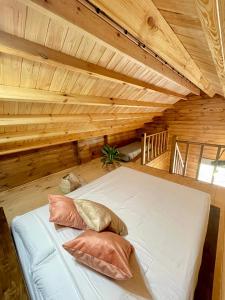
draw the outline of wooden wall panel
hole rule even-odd
[[[93,159],[101,156],[101,149],[104,144],[104,136],[89,139],[53,146],[37,149],[39,150],[34,150],[2,156],[0,160],[0,192],[20,185],[42,177],[73,166],[79,163],[84,163]],[[108,143],[112,145],[122,146],[131,142],[136,138],[136,130],[108,136]]]
[[[34,151],[22,152],[21,153],[4,156],[1,157],[0,164],[0,192],[28,182],[73,166],[77,164],[77,156],[74,147],[73,142],[65,144],[43,148]]]
[[[115,134],[108,136],[108,143],[115,146],[120,147],[129,143],[137,139],[137,132],[136,130],[132,130],[132,131],[125,132],[117,134]]]
[[[172,135],[177,135],[178,139],[200,142],[205,143],[221,144],[225,145],[225,98],[221,96],[217,96],[213,98],[200,98],[194,97],[184,101],[180,101],[175,104],[173,109],[169,109],[165,111],[162,118],[156,118],[154,122],[155,127],[164,125],[168,127],[170,139]],[[197,170],[198,159],[201,147],[192,145],[189,149],[189,155],[187,172],[187,176],[195,178]],[[212,147],[205,147],[203,154],[203,158],[215,159],[216,155],[216,149]],[[185,146],[179,145],[183,159],[184,157]],[[225,160],[225,155],[221,158]]]
[[[101,137],[97,137],[89,139],[78,141],[79,157],[81,161],[81,163],[84,163],[90,161],[90,160],[100,156],[101,150],[104,144],[104,138],[103,136]]]
[[[82,163],[89,161],[92,159],[96,158],[101,156],[101,150],[104,144],[104,136],[100,137],[97,137],[89,139],[78,141],[79,157]],[[133,141],[137,138],[137,135],[136,130],[131,130],[131,131],[115,134],[107,136],[106,139],[108,144],[113,145],[119,147],[128,144]]]

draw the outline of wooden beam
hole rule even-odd
[[[31,140],[36,140],[48,138],[53,138],[61,136],[65,136],[66,138],[71,135],[80,133],[80,136],[85,135],[89,132],[98,132],[99,130],[112,129],[120,128],[125,127],[132,127],[139,128],[146,121],[142,120],[138,121],[131,121],[126,124],[115,124],[115,126],[108,125],[107,123],[95,124],[88,124],[86,123],[82,124],[78,127],[66,128],[56,127],[50,129],[48,128],[44,130],[34,130],[36,131],[27,130],[24,132],[8,132],[0,134],[0,146],[11,145],[15,143],[25,142]]]
[[[29,134],[27,133],[21,134],[23,133],[9,135],[8,140],[1,144],[0,145],[0,155],[2,155],[19,152],[19,151],[23,151],[45,147],[52,145],[55,145],[69,142],[79,140],[95,137],[102,136],[106,134],[110,135],[111,134],[116,134],[121,132],[125,132],[139,128],[140,128],[144,125],[140,123],[135,125],[122,126],[106,127],[101,129],[95,130],[86,131],[86,132],[73,131],[47,132],[49,133],[43,132]],[[3,140],[0,135],[0,141]]]
[[[85,105],[92,106],[119,107],[135,107],[139,108],[141,107],[145,108],[152,107],[158,107],[169,108],[174,106],[166,103],[134,100],[120,99],[116,98],[92,96],[88,95],[68,94],[56,92],[33,89],[23,88],[8,86],[0,85],[0,100],[3,101],[23,102],[42,103],[65,104]]]
[[[119,113],[109,114],[105,113],[85,114],[63,115],[0,115],[0,126],[23,125],[43,124],[62,123],[69,123],[67,122],[75,123],[79,123],[77,124],[83,123],[87,124],[87,123],[111,121],[122,120],[126,120],[131,121],[135,120],[144,121],[150,120],[156,116],[160,116],[163,114],[160,112],[154,112],[150,113]]]
[[[90,76],[94,76],[99,78],[112,81],[126,85],[130,85],[136,88],[157,92],[168,96],[172,96],[176,97],[180,99],[186,99],[185,96],[175,92],[159,86],[116,72],[83,60],[77,58],[41,45],[9,34],[5,32],[0,31],[0,52],[24,58],[33,61],[40,63],[44,63],[54,67],[58,67],[69,71],[76,72],[80,72]]]
[[[225,31],[225,2],[222,0],[196,0],[195,2],[199,16],[202,26],[204,32],[209,46],[216,69],[223,91],[225,97]]]
[[[102,10],[110,17],[129,32],[140,40],[187,78],[207,94],[212,97],[215,93],[211,85],[204,76],[199,68],[171,28],[154,4],[152,0],[148,0],[132,1],[128,0],[120,1],[96,0],[91,0],[91,2]]]
[[[144,133],[143,134],[141,138],[141,164],[144,165],[145,165],[146,161],[146,132]]]
[[[38,0],[19,0],[26,5],[39,10],[44,14],[51,18],[55,18],[59,21],[67,22],[70,26],[72,24],[89,33],[93,36],[102,41],[115,50],[115,48],[127,56],[134,61],[140,63],[144,66],[147,66],[164,77],[186,88],[194,94],[198,94],[200,93],[199,89],[192,83],[172,70],[169,66],[162,62],[154,56],[151,55],[135,43],[128,39],[126,35],[122,33],[100,17],[94,12],[89,9],[78,0],[63,0],[65,1],[57,0],[52,1]]]

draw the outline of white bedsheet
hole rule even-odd
[[[193,299],[194,290],[196,285],[198,272],[201,262],[202,251],[207,227],[210,204],[210,198],[208,194],[124,167],[120,168],[69,194],[69,197],[89,199],[102,203],[117,213],[126,223],[129,232],[126,238],[134,245],[135,253],[131,259],[131,264],[134,275],[133,279],[122,282],[112,280],[76,262],[62,247],[63,243],[72,239],[79,235],[80,231],[68,228],[55,229],[54,224],[48,222],[49,214],[47,205],[14,219],[12,225],[12,230],[32,298],[37,299],[68,300],[72,299],[97,300],[101,299],[114,300],[138,299],[177,300],[188,300]]]

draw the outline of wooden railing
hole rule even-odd
[[[173,158],[172,169],[171,173],[180,174],[178,175],[183,175],[184,171],[184,164],[180,150],[178,145],[176,142],[175,146]]]
[[[141,156],[141,163],[144,165],[166,152],[168,147],[168,131],[166,130],[154,134],[148,135],[145,133],[143,134],[142,139],[141,145],[142,149]]]
[[[218,162],[222,155],[225,151],[225,145],[216,144],[204,143],[188,141],[184,140],[180,140],[175,136],[173,136],[172,139],[171,146],[170,167],[169,171],[172,173],[178,174],[184,176],[186,175],[188,164],[189,149],[190,145],[195,145],[200,147],[200,150],[198,156],[197,170],[196,171],[195,179],[199,179],[199,173],[201,164],[203,157],[204,148],[207,147],[212,147],[216,148],[216,156],[214,160],[214,164],[212,176],[211,183],[213,183],[217,166],[218,166]],[[182,157],[179,147],[180,144],[186,144],[185,148],[183,158]]]

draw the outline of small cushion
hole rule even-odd
[[[121,235],[125,235],[127,234],[127,230],[126,226],[120,218],[108,208],[105,206],[99,203],[93,202],[95,201],[80,199],[78,199],[74,201],[78,212],[86,224],[88,228],[96,231],[99,232],[105,229],[109,231],[111,231]]]
[[[73,256],[80,262],[101,273],[114,279],[119,280],[123,280],[130,279],[132,275],[129,265],[129,259],[132,249],[131,244],[126,240],[120,236],[116,234],[111,232],[105,231],[99,233],[91,230],[87,230],[76,238],[64,244],[63,247]]]
[[[48,195],[49,205],[50,218],[49,221],[58,224],[58,225],[70,227],[78,229],[85,229],[86,225],[80,216],[73,201],[71,198],[60,195]]]

